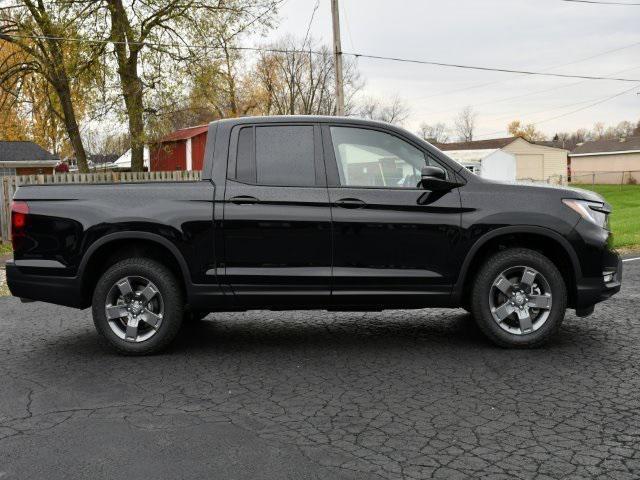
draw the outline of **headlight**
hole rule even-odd
[[[607,217],[610,212],[604,205],[602,202],[572,199],[562,199],[563,203],[576,212],[583,218],[602,227],[607,227]]]

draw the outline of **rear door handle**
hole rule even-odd
[[[236,196],[229,199],[229,203],[230,202],[237,205],[246,205],[259,203],[258,199],[254,197],[245,195],[240,195],[242,196]]]
[[[366,206],[365,202],[359,199],[353,198],[346,198],[335,201],[335,203],[338,207],[351,209],[355,209],[362,208]]]

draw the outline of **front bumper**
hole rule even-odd
[[[608,250],[603,253],[602,276],[600,277],[578,279],[577,284],[575,307],[577,310],[582,309],[586,309],[596,304],[609,298],[613,295],[620,291],[622,278],[623,265],[622,260],[618,254],[612,251]],[[605,275],[611,275],[611,280],[604,282]]]
[[[79,279],[72,277],[68,277],[56,276],[40,272],[41,269],[23,269],[17,266],[14,261],[7,261],[6,268],[7,284],[12,295],[21,299],[47,302],[77,308],[85,308],[82,298],[82,293]]]

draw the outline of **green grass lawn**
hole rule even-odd
[[[603,185],[573,185],[579,188],[591,190],[596,192],[603,196],[612,206],[613,210],[610,220],[611,227],[614,237],[614,244],[616,248],[634,249],[640,249],[640,185]]]
[[[3,255],[12,253],[12,247],[10,243],[6,243],[0,242],[0,255]]]

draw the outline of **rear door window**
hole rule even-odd
[[[313,126],[307,125],[297,125],[295,126],[261,126],[255,128],[255,149],[256,183],[260,185],[295,186],[314,186],[316,182],[314,154],[314,141]]]
[[[229,177],[244,183],[269,186],[313,186],[318,185],[319,179],[316,170],[317,161],[315,152],[314,129],[313,125],[269,125],[267,126],[247,126],[240,129],[238,134],[235,164],[231,166]]]

